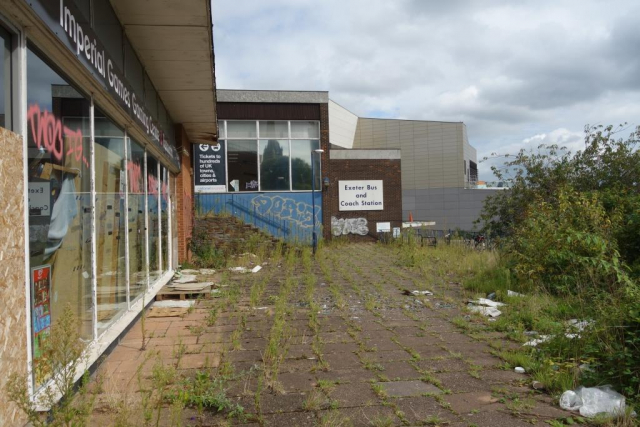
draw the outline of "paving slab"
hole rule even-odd
[[[400,381],[380,382],[376,384],[381,387],[388,396],[393,397],[405,397],[416,396],[426,394],[442,394],[442,390],[431,384],[417,380],[412,381]]]

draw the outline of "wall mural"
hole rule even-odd
[[[308,192],[293,193],[288,191],[278,193],[257,193],[241,194],[229,193],[223,194],[199,193],[195,195],[198,214],[206,214],[212,212],[218,214],[225,212],[230,213],[247,223],[253,224],[275,236],[295,240],[310,240],[313,226],[313,213],[312,194]],[[315,199],[316,226],[319,234],[321,234],[322,224],[322,192],[316,192]]]
[[[345,219],[341,218],[339,219],[332,216],[331,219],[331,225],[332,235],[337,236],[351,234],[355,234],[364,236],[368,234],[369,230],[367,226],[368,222],[366,218],[349,218]]]
[[[257,209],[258,213],[265,215],[271,214],[281,219],[285,219],[291,221],[301,227],[308,228],[312,228],[313,206],[305,201],[298,201],[290,197],[277,195],[262,194],[253,198],[251,202]],[[316,205],[316,221],[319,225],[321,222],[320,207]]]

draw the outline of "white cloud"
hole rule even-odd
[[[470,141],[477,149],[479,158],[494,152],[514,152],[539,140],[560,142],[573,148],[580,146],[585,124],[633,122],[640,116],[640,33],[636,30],[640,3],[632,0],[596,2],[537,0],[452,0],[445,2],[418,0],[383,1],[379,0],[272,0],[268,2],[256,0],[218,0],[213,3],[217,83],[219,88],[329,90],[332,98],[359,115],[432,120],[465,121]]]

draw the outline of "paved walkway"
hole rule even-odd
[[[141,351],[142,329],[139,321],[102,365],[103,391],[96,412],[96,422],[107,423],[113,419],[117,398],[125,393],[130,406],[140,402],[139,389],[156,383],[150,378],[159,353],[162,365],[176,367],[178,374],[192,377],[198,369],[225,378],[226,396],[243,407],[246,417],[240,418],[187,408],[179,415],[185,425],[236,425],[243,424],[271,426],[386,426],[409,425],[490,426],[547,425],[545,421],[569,415],[552,405],[550,398],[531,390],[524,375],[500,369],[502,361],[491,353],[494,348],[511,345],[494,332],[468,336],[451,322],[457,317],[464,316],[461,291],[456,278],[443,271],[444,276],[434,280],[398,266],[394,249],[374,245],[347,245],[323,250],[313,262],[299,254],[273,262],[257,274],[230,274],[220,298],[198,302],[194,310],[182,317],[145,319],[146,350]],[[432,290],[436,296],[404,295],[405,290]],[[164,408],[160,425],[171,425],[169,408]],[[133,417],[140,416],[139,411],[132,410]]]

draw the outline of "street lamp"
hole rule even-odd
[[[316,180],[315,178],[314,157],[314,153],[319,155],[325,151],[322,149],[316,149],[312,151],[311,158],[312,185],[312,221],[313,225],[312,236],[312,246],[313,254],[315,255],[317,248],[316,218],[315,215],[315,184]]]

